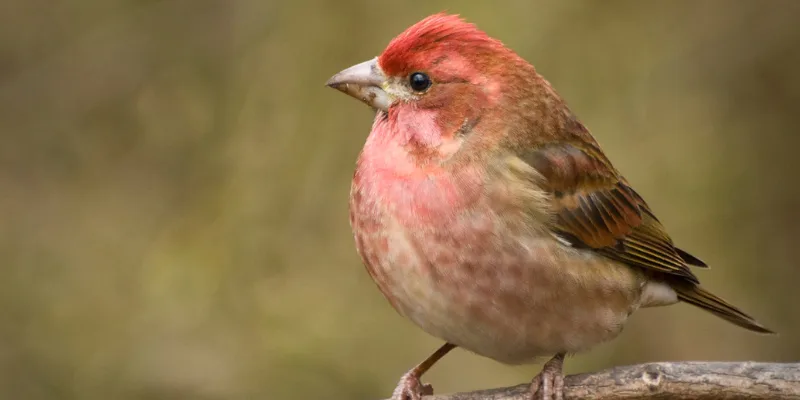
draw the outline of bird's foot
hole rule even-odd
[[[564,357],[564,353],[555,356],[544,365],[541,371],[531,382],[530,390],[531,400],[563,400],[564,378],[562,369]]]
[[[422,400],[423,395],[424,396],[433,394],[433,387],[429,384],[422,384],[418,375],[412,370],[403,375],[395,389],[391,398],[393,400]]]

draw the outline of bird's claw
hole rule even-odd
[[[531,400],[563,400],[564,380],[564,376],[562,371],[563,359],[563,355],[557,355],[545,364],[540,372],[531,382],[530,390]]]
[[[410,371],[402,376],[395,389],[391,398],[393,400],[422,400],[423,395],[424,396],[433,394],[433,387],[429,384],[422,384],[417,376]]]

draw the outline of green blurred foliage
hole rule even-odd
[[[594,133],[614,162],[653,206],[677,242],[709,263],[713,270],[697,272],[708,287],[746,309],[782,335],[758,337],[685,305],[640,311],[617,340],[570,359],[567,372],[656,360],[797,360],[800,356],[797,244],[800,239],[800,196],[797,117],[800,104],[800,1],[601,1],[419,2],[211,0],[12,0],[0,3],[0,219],[0,397],[11,399],[367,399],[387,396],[400,375],[440,344],[395,314],[371,282],[356,256],[347,218],[347,198],[354,161],[372,122],[367,107],[322,85],[328,77],[343,68],[378,54],[390,38],[426,15],[443,10],[460,13],[535,63]],[[531,378],[539,366],[509,367],[457,350],[426,376],[440,392],[517,383]]]

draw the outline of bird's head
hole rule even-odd
[[[405,103],[413,103],[422,108],[441,106],[442,99],[454,94],[465,94],[471,91],[475,94],[490,95],[498,73],[502,73],[516,57],[502,43],[455,15],[435,14],[415,24],[393,39],[379,56],[346,69],[335,75],[327,82],[328,86],[335,88],[361,100],[376,109],[386,111],[393,106]]]
[[[485,114],[514,102],[526,85],[516,84],[536,74],[533,67],[497,40],[455,15],[435,14],[415,24],[393,39],[379,56],[339,72],[328,81],[327,85],[359,99],[384,114],[384,118],[402,123],[409,139],[428,149],[438,148],[454,141],[473,130],[480,123],[486,123]],[[458,146],[447,146],[451,150]]]

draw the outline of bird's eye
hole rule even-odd
[[[419,92],[423,92],[431,86],[431,81],[429,77],[425,74],[420,72],[415,72],[410,75],[409,80],[410,87],[415,91]]]

